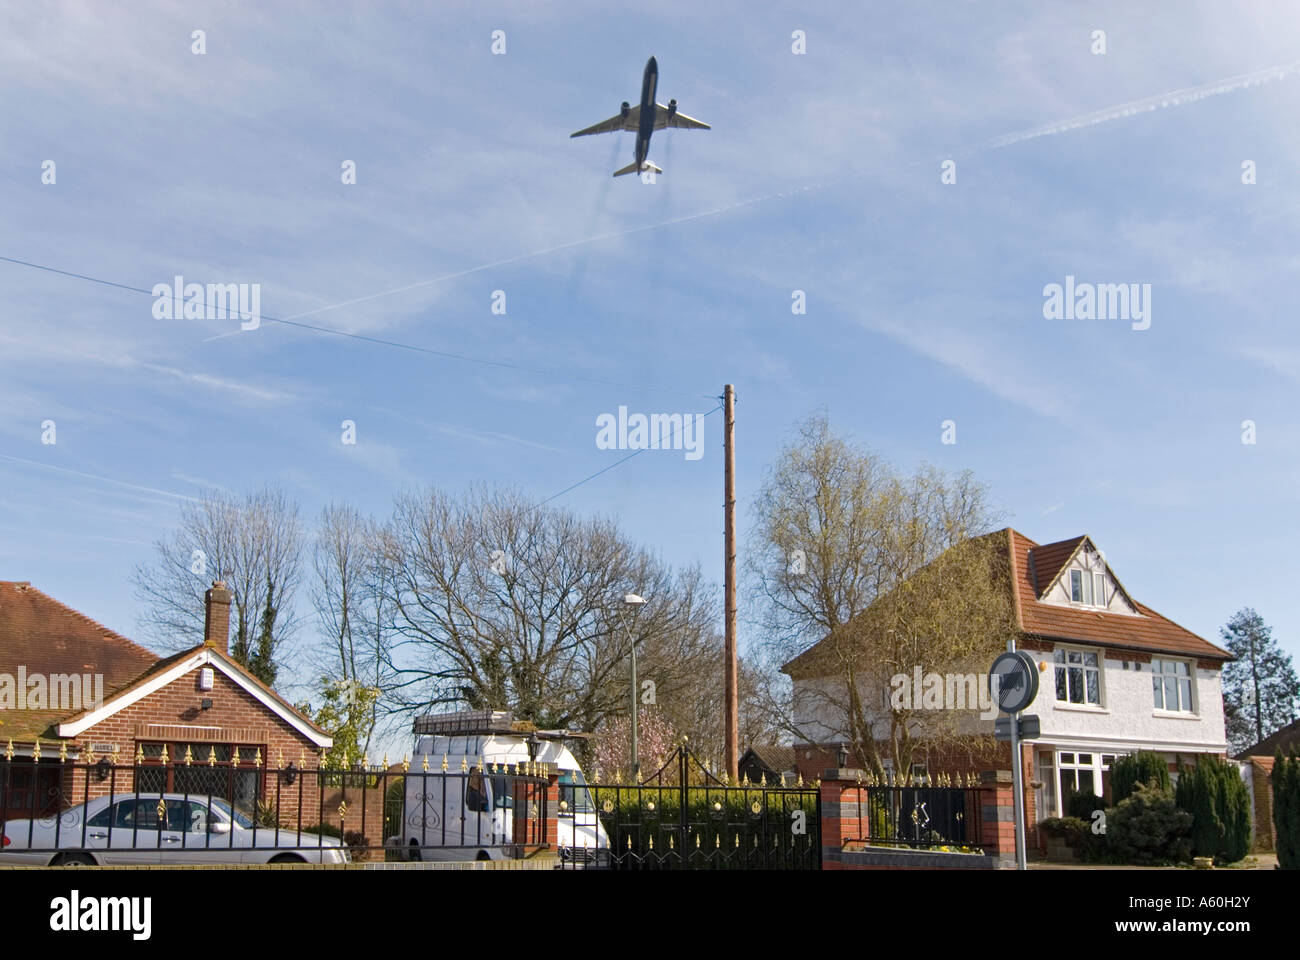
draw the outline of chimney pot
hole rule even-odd
[[[205,617],[204,640],[205,645],[213,647],[224,653],[228,653],[230,614],[232,595],[223,581],[214,581],[211,588],[205,592]]]

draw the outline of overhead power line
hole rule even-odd
[[[564,495],[645,452],[646,448],[637,450],[567,487],[553,495],[541,501],[542,505],[548,503]],[[705,413],[701,418],[706,418],[722,409],[722,404]],[[678,431],[674,430],[670,436],[670,441],[676,439]],[[683,421],[683,429],[685,425]]]
[[[648,391],[665,391],[661,386],[577,375],[566,372],[456,353],[389,339],[335,329],[292,319],[260,314],[258,319],[324,334],[453,360],[580,382]],[[0,256],[0,261],[62,276],[133,292],[154,296],[153,290],[7,256]],[[694,397],[710,397],[706,394],[688,394]],[[687,395],[685,391],[675,390],[671,391]],[[211,306],[205,298],[204,306]]]

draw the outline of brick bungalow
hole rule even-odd
[[[1202,753],[1224,756],[1227,748],[1219,673],[1232,655],[1137,601],[1126,589],[1088,535],[1040,545],[1010,527],[986,535],[1007,556],[1002,581],[1011,601],[1018,629],[1017,648],[1032,652],[1040,668],[1040,691],[1028,711],[1041,718],[1041,738],[1022,744],[1028,824],[1063,814],[1067,796],[1073,791],[1110,795],[1110,763],[1119,755],[1146,749],[1165,756],[1172,773]],[[782,667],[793,679],[796,705],[804,703],[800,726],[813,732],[810,742],[794,744],[801,773],[808,779],[839,765],[835,758],[843,738],[844,717],[831,715],[836,683],[844,683],[828,665],[835,658],[820,655],[825,639]],[[911,773],[964,773],[990,769],[989,761],[923,747]],[[975,720],[972,712],[971,734],[991,735],[993,720]],[[1010,769],[1009,744],[996,745],[997,767]],[[862,691],[864,703],[879,702],[880,692]]]
[[[319,822],[317,778],[296,776],[303,767],[314,769],[321,753],[332,745],[332,738],[228,655],[230,591],[219,581],[206,592],[205,641],[196,647],[162,658],[32,587],[28,582],[0,581],[0,814],[5,820],[46,815],[98,795],[135,791],[133,767],[140,763],[140,791],[172,791],[228,797],[251,813],[258,801],[279,802],[279,821],[294,825],[301,809],[303,825]],[[73,768],[78,759],[95,765]]]

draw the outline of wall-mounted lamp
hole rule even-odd
[[[841,769],[847,768],[848,762],[848,751],[846,745],[841,743],[837,753],[837,766]]]
[[[287,767],[280,774],[282,780],[287,786],[292,786],[296,780],[298,772],[295,763],[291,761]]]
[[[110,774],[110,760],[106,757],[102,757],[95,766],[95,774],[98,781],[101,782],[107,780]]]

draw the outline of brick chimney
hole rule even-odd
[[[223,581],[214,581],[211,588],[205,592],[205,618],[204,643],[217,649],[223,653],[228,653],[229,626],[232,595]]]

